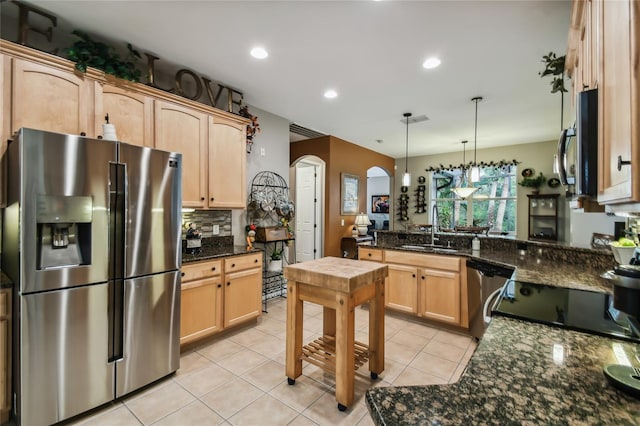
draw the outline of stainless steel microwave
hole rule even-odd
[[[564,129],[561,133],[558,143],[556,165],[561,183],[567,188],[567,192],[576,196],[597,196],[598,125],[598,93],[596,88],[578,93],[576,101],[576,117],[575,128]]]

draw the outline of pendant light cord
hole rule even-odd
[[[475,119],[474,140],[474,161],[473,163],[474,167],[477,167],[476,157],[477,143],[477,135],[478,113],[478,102],[482,100],[484,98],[480,97],[475,97],[471,100],[475,102]]]
[[[405,161],[405,174],[408,173],[408,127],[409,123],[408,122],[410,116],[411,118],[412,113],[403,113],[406,118],[406,142]]]

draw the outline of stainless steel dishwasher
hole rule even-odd
[[[475,259],[468,259],[466,264],[467,268],[467,283],[469,295],[469,318],[470,324],[469,331],[476,339],[480,339],[482,336],[491,319],[491,311],[492,307],[499,295],[502,288],[512,276],[514,269]]]

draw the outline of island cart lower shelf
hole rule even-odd
[[[336,341],[335,337],[326,335],[318,338],[302,347],[302,354],[301,359],[325,370],[335,374],[336,370]],[[369,346],[356,340],[354,343],[354,369],[356,370],[367,362],[369,358]],[[376,373],[371,373],[377,375]]]

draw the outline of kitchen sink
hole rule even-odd
[[[455,253],[459,251],[453,248],[449,248],[427,245],[401,245],[400,248],[415,250],[419,250],[424,252],[439,253]]]

